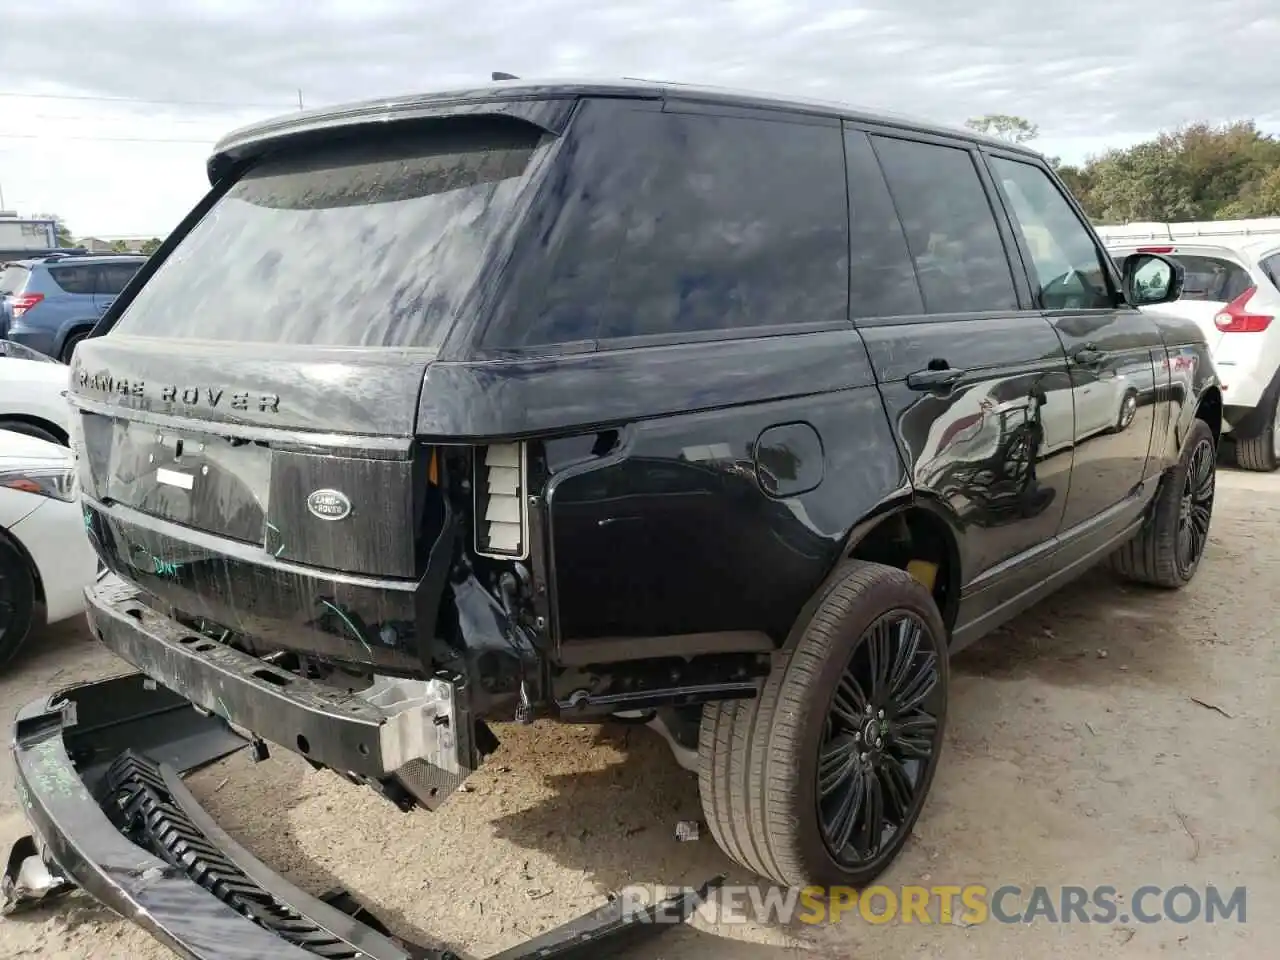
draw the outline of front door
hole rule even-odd
[[[1015,226],[1032,285],[1044,314],[1063,343],[1070,371],[1074,418],[1071,482],[1060,532],[1064,540],[1094,530],[1105,540],[1114,527],[1129,524],[1144,502],[1139,494],[1144,480],[1154,470],[1147,464],[1160,400],[1156,390],[1156,369],[1164,360],[1163,342],[1156,324],[1141,312],[1125,304],[1113,280],[1106,255],[1075,208],[1047,170],[1030,157],[990,152],[989,163]]]
[[[864,339],[917,496],[948,514],[958,530],[962,583],[956,637],[977,631],[1046,576],[1069,489],[1073,412],[1067,361],[1051,323],[1032,302],[1011,235],[980,173],[981,158],[971,144],[850,130],[846,134],[853,249],[867,251],[853,260],[851,309]]]

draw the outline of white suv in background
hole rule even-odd
[[[1181,262],[1187,274],[1181,299],[1152,309],[1192,319],[1203,328],[1222,383],[1225,429],[1232,439],[1238,466],[1252,470],[1273,471],[1280,467],[1280,417],[1276,411],[1280,395],[1280,217],[1252,220],[1193,223],[1146,223],[1098,227],[1098,232],[1117,263],[1134,252],[1161,253]]]

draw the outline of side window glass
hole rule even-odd
[[[996,156],[990,162],[1011,207],[1011,214],[1022,234],[1032,257],[1041,307],[1049,310],[1111,309],[1115,303],[1100,253],[1086,227],[1062,193],[1045,172],[1037,166]]]
[[[855,318],[919,315],[925,312],[919,284],[903,230],[868,135],[860,131],[847,131],[845,137],[850,213],[850,315]]]
[[[140,264],[110,264],[102,266],[96,291],[100,295],[113,296],[118,295],[132,278],[139,268]]]
[[[839,126],[605,108],[580,112],[551,183],[549,206],[536,228],[539,248],[549,255],[545,282],[535,285],[536,297],[522,296],[526,321],[512,324],[503,309],[485,339],[488,346],[505,348],[589,340],[741,330],[758,327],[848,320],[849,251],[845,163]]]
[[[50,267],[49,272],[58,287],[68,294],[94,294],[95,284],[95,267],[83,265],[75,266]]]
[[[1261,265],[1266,276],[1277,289],[1280,290],[1280,252],[1269,256],[1261,261]]]
[[[1019,309],[1012,273],[991,206],[969,150],[885,137],[875,136],[872,140],[901,221],[928,313],[1008,311]]]

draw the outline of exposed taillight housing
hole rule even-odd
[[[1251,312],[1248,308],[1249,301],[1257,291],[1257,287],[1251,287],[1230,303],[1214,317],[1215,326],[1224,333],[1256,333],[1265,331],[1273,321],[1273,316]]]
[[[475,483],[475,550],[482,556],[507,559],[524,559],[528,553],[528,516],[526,507],[527,455],[524,443],[488,445],[477,450]]]
[[[21,317],[26,313],[37,305],[44,299],[44,295],[40,293],[29,293],[25,294],[14,295],[11,301],[12,313],[15,319]]]

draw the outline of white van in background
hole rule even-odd
[[[1183,265],[1187,274],[1181,299],[1152,309],[1193,319],[1203,328],[1221,380],[1224,400],[1224,429],[1230,433],[1238,466],[1253,470],[1273,471],[1280,467],[1280,417],[1276,411],[1280,394],[1280,259],[1280,217],[1232,221],[1129,224],[1096,228],[1117,264],[1135,251],[1169,255]]]

